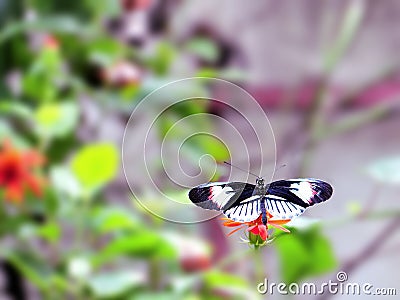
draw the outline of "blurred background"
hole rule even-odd
[[[337,271],[346,271],[349,282],[369,283],[378,288],[396,288],[399,294],[400,262],[400,206],[398,198],[400,182],[400,3],[396,1],[250,1],[110,0],[96,1],[0,0],[0,218],[0,299],[281,299],[279,293],[260,295],[256,286],[266,278],[273,282],[323,282],[336,279]],[[148,153],[151,158],[150,171],[159,190],[185,204],[189,187],[175,185],[166,174],[158,150],[167,135],[169,143],[178,143],[194,127],[222,137],[228,130],[210,116],[218,116],[231,122],[245,138],[249,157],[209,135],[200,135],[186,142],[182,161],[184,172],[198,175],[201,156],[210,155],[216,163],[201,164],[203,173],[195,184],[227,178],[227,168],[221,165],[224,160],[233,160],[232,153],[236,153],[238,165],[258,174],[263,170],[274,171],[274,162],[288,165],[276,172],[273,179],[304,177],[317,177],[330,182],[334,188],[332,200],[311,209],[289,226],[291,233],[271,232],[272,242],[255,250],[243,232],[230,236],[219,218],[196,224],[178,224],[167,222],[148,212],[138,203],[127,185],[122,166],[121,147],[125,127],[132,112],[147,94],[174,80],[196,76],[221,78],[242,87],[254,97],[268,117],[275,135],[276,151],[273,143],[267,153],[255,153],[256,143],[243,119],[226,105],[208,101],[190,101],[170,107],[156,122]],[[132,173],[130,185],[134,193],[169,215],[186,213],[172,210],[154,194],[154,187],[141,176],[145,170],[136,165],[134,150],[127,163]],[[206,113],[202,120],[168,136],[169,130],[180,120],[198,113]],[[218,98],[224,91],[202,84],[191,87],[196,95]],[[353,295],[313,295],[317,299],[350,299]],[[131,120],[135,129],[142,133],[141,120]],[[131,149],[143,146],[129,138]],[[250,123],[259,124],[256,112]],[[243,111],[250,105],[242,99]],[[157,102],[150,110],[158,111]],[[303,300],[311,296],[294,296]]]

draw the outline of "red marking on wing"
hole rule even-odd
[[[208,199],[211,200],[212,200],[213,196],[213,189],[214,188],[210,187]]]

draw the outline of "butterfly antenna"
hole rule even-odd
[[[235,166],[230,163],[226,161],[224,161],[224,163],[230,166],[240,170],[244,172],[254,176],[258,178],[261,177],[255,174],[245,170],[239,167]]]
[[[274,173],[279,170],[282,169],[282,168],[288,166],[285,164],[283,164],[275,168]]]
[[[288,166],[285,164],[283,164],[279,166],[275,169],[275,172],[281,169],[282,168]]]

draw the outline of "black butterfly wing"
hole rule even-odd
[[[189,195],[190,200],[196,205],[205,209],[221,211],[229,218],[235,221],[244,222],[249,222],[258,218],[261,213],[260,202],[261,196],[257,195],[254,195],[255,185],[241,182],[214,182],[212,183],[204,184],[196,187],[190,190]]]
[[[229,218],[235,221],[244,222],[249,222],[255,220],[260,216],[261,212],[260,202],[265,200],[265,206],[267,210],[273,217],[273,219],[291,219],[303,213],[305,209],[317,203],[323,202],[329,199],[333,192],[331,185],[321,180],[309,178],[310,179],[295,179],[275,181],[269,184],[266,196],[254,194],[255,186],[251,184],[239,182],[216,182],[200,185],[190,190],[189,195],[190,200],[196,205],[205,209],[221,211]]]
[[[238,205],[242,201],[250,198],[253,194],[255,187],[253,184],[251,184],[240,182],[210,182],[212,183],[203,184],[198,186],[194,188],[189,191],[189,199],[196,205],[205,209],[215,210],[219,211],[223,211],[228,209],[234,205]]]
[[[333,189],[331,185],[321,180],[310,178],[306,179],[295,179],[275,181],[269,184],[266,197],[266,209],[273,215],[273,219],[290,219],[303,213],[305,209],[317,203],[323,202],[329,199],[333,193]]]

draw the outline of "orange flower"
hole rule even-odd
[[[20,202],[27,191],[32,191],[36,196],[40,197],[42,194],[42,190],[44,182],[43,178],[39,177],[35,174],[35,170],[44,164],[44,157],[34,150],[21,151],[13,147],[10,141],[6,140],[0,148],[0,189],[4,191],[4,199],[11,201]]]
[[[255,220],[248,222],[240,222],[234,221],[228,218],[222,218],[225,222],[222,224],[227,227],[234,227],[241,226],[235,229],[228,234],[229,236],[241,229],[245,226],[248,226],[247,231],[255,235],[259,235],[263,241],[267,240],[268,236],[268,224],[274,227],[282,230],[286,232],[290,232],[289,230],[281,226],[289,222],[291,219],[279,220],[272,220],[273,216],[267,211],[267,225],[262,224],[262,214]]]

